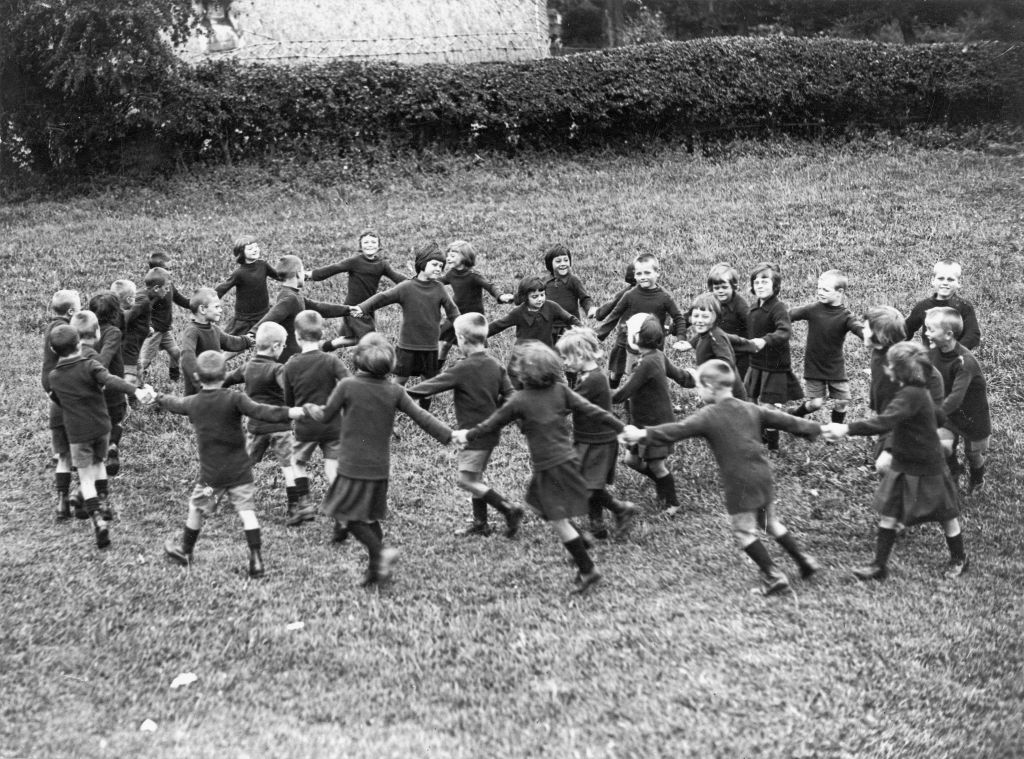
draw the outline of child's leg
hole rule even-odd
[[[615,529],[609,534],[613,538],[620,538],[627,533],[639,511],[638,507],[634,503],[618,501],[610,494],[606,488],[591,491],[589,505],[592,524],[595,511],[600,512],[606,509],[615,516]]]
[[[764,440],[769,450],[779,450],[779,430],[774,428],[764,428]],[[775,410],[780,410],[778,404],[769,403],[758,401],[758,405]]]
[[[66,439],[63,450],[56,450],[55,487],[57,494],[56,517],[59,521],[71,518],[71,514],[69,498],[71,478],[71,462],[70,451],[66,448]]]
[[[876,553],[873,563],[865,567],[858,568],[853,570],[854,575],[860,579],[865,580],[873,579],[882,580],[887,577],[887,565],[897,534],[897,519],[894,517],[882,516],[879,521],[876,543]]]
[[[197,482],[194,486],[189,500],[188,511],[181,541],[177,543],[171,540],[165,541],[165,553],[168,557],[176,562],[186,566],[191,563],[194,547],[198,539],[204,518],[204,513],[207,508],[212,508],[215,503],[217,495],[209,493],[203,484]]]
[[[177,381],[180,377],[180,361],[181,351],[174,337],[170,332],[165,332],[161,342],[161,348],[167,353],[169,362],[168,373],[168,378],[172,381]]]
[[[251,578],[263,577],[265,571],[261,555],[262,542],[260,525],[255,512],[255,499],[256,487],[254,483],[243,484],[229,489],[228,494],[242,522],[244,532],[250,555],[248,573]]]
[[[337,475],[338,467],[338,460],[335,458],[324,458],[324,473],[328,488],[333,483]]]
[[[805,417],[815,412],[823,407],[825,401],[824,397],[808,397],[803,402],[790,412],[793,415],[799,417]]]
[[[391,578],[391,567],[397,556],[397,550],[383,548],[383,532],[379,522],[349,522],[348,528],[350,533],[367,548],[369,559],[368,568],[363,585],[370,586],[387,581]]]
[[[958,436],[951,430],[945,427],[941,427],[938,431],[940,442],[947,461],[950,473],[955,482],[963,473],[963,468],[958,459],[957,450]]]
[[[970,479],[967,493],[973,495],[979,493],[984,486],[984,478],[990,438],[987,437],[981,440],[971,441],[965,439],[964,443],[965,455],[968,463]]]
[[[964,549],[961,527],[958,518],[942,523],[942,526],[950,553],[949,567],[945,573],[946,579],[955,579],[965,572],[970,565]]]
[[[102,455],[99,448],[93,448],[87,453],[81,452],[76,454],[74,446],[72,452],[72,461],[77,467],[81,492],[85,509],[93,522],[97,548],[103,549],[110,545],[109,526],[101,510],[96,488],[96,482],[102,472]]]
[[[583,592],[600,580],[601,576],[596,569],[583,540],[567,518],[551,521],[552,527],[565,547],[572,557],[578,568],[577,591]]]
[[[667,467],[665,458],[647,460],[647,468],[655,484],[658,501],[667,514],[672,515],[676,514],[680,508],[674,480]]]
[[[310,500],[310,488],[307,468],[314,451],[320,446],[314,441],[295,441],[293,447],[293,464],[295,476],[295,500],[294,507],[288,515],[286,522],[287,526],[296,526],[315,518],[315,507]]]
[[[762,592],[766,595],[771,595],[782,592],[788,589],[789,585],[787,578],[775,565],[770,555],[759,537],[758,513],[749,511],[730,515],[734,537],[738,546],[751,558],[758,567],[761,574]]]
[[[790,556],[797,565],[803,578],[808,579],[821,569],[819,563],[812,557],[803,552],[795,538],[777,518],[773,504],[769,504],[766,510],[765,521],[765,529]]]

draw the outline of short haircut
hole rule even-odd
[[[245,248],[251,244],[258,243],[257,238],[251,235],[241,235],[233,240],[233,255],[238,263],[243,263],[245,259]]]
[[[938,325],[945,331],[951,332],[956,339],[959,339],[963,331],[963,321],[962,317],[955,309],[948,307],[934,307],[926,311],[925,320],[925,324],[930,323]]]
[[[50,305],[53,312],[58,315],[64,316],[71,310],[80,306],[80,296],[76,291],[67,289],[62,289],[55,292],[51,298]]]
[[[488,331],[488,324],[486,319],[482,314],[475,312],[467,312],[457,317],[453,323],[453,328],[458,335],[461,335],[464,341],[472,345],[485,345]]]
[[[639,348],[652,349],[661,349],[664,344],[664,330],[663,326],[655,316],[648,314],[642,323],[637,333],[636,343]]]
[[[322,315],[316,311],[310,310],[303,310],[294,318],[294,329],[297,340],[307,342],[322,340],[325,321]]]
[[[717,297],[712,292],[705,292],[697,295],[690,304],[690,311],[697,309],[707,311],[713,313],[716,321],[721,317],[721,306]]]
[[[214,288],[203,287],[196,290],[190,300],[190,310],[194,313],[198,313],[200,307],[207,306],[220,299]]]
[[[169,276],[168,272],[161,267],[153,267],[146,274],[143,281],[147,288],[152,288],[160,286],[166,286],[168,282]]]
[[[572,254],[568,247],[563,244],[559,243],[550,246],[545,250],[544,257],[544,264],[549,273],[553,273],[553,261],[556,257],[563,256],[568,257],[572,265]]]
[[[831,282],[834,289],[839,290],[846,290],[848,286],[848,278],[846,274],[840,270],[832,269],[821,274],[818,278],[819,281],[827,281]]]
[[[49,339],[51,348],[56,355],[61,358],[72,355],[78,348],[80,341],[78,330],[68,325],[61,324],[54,328],[49,335]]]
[[[204,383],[209,383],[223,381],[226,375],[226,360],[224,356],[220,351],[214,350],[208,350],[203,352],[197,357],[196,372],[200,381]]]
[[[517,379],[526,388],[542,388],[549,387],[560,381],[563,375],[560,359],[553,349],[547,345],[537,340],[527,340],[515,345],[509,367],[509,374]]]
[[[778,295],[781,289],[782,276],[781,271],[777,264],[770,262],[758,262],[752,269],[750,275],[750,280],[751,292],[753,292],[753,282],[758,276],[767,272],[772,279],[773,295]]]
[[[962,268],[960,263],[951,259],[940,259],[933,265],[933,274],[938,274],[939,267],[946,268],[950,268],[954,270],[955,275],[958,279],[962,277]]]
[[[476,263],[476,256],[474,248],[471,243],[463,240],[456,240],[447,245],[447,251],[457,252],[461,257],[464,265],[468,268],[473,268]]]
[[[284,343],[287,339],[287,333],[284,327],[275,322],[265,322],[260,324],[256,332],[255,339],[255,347],[257,351],[262,351],[270,349],[276,343]]]
[[[357,243],[361,243],[364,238],[369,237],[373,237],[379,241],[380,241],[380,236],[376,230],[370,228],[366,228],[361,231],[357,239]]]
[[[737,270],[730,264],[724,262],[720,262],[712,266],[707,275],[707,283],[709,290],[715,285],[725,283],[730,284],[734,290],[738,288],[739,275]]]
[[[118,295],[119,298],[130,295],[133,299],[138,291],[135,284],[129,280],[120,279],[114,281],[110,287],[110,291]]]
[[[659,270],[660,264],[658,257],[651,253],[641,253],[634,257],[634,270],[637,265],[644,263],[650,263],[656,271]]]
[[[292,276],[301,276],[303,269],[303,263],[299,257],[292,255],[286,255],[279,258],[276,269],[282,280]]]
[[[396,361],[395,350],[391,343],[378,332],[370,332],[362,337],[354,350],[353,361],[356,368],[376,377],[383,377],[393,371]]]
[[[164,267],[165,269],[170,259],[168,254],[162,251],[157,251],[150,254],[147,261],[147,267],[150,268]]]
[[[555,348],[560,355],[574,358],[581,362],[597,361],[603,354],[600,343],[594,330],[586,327],[573,327],[566,331],[558,341]]]
[[[519,283],[517,289],[514,299],[515,305],[521,305],[527,302],[529,294],[536,292],[546,292],[546,288],[544,282],[539,276],[533,275],[529,275],[522,278]]]
[[[903,341],[891,346],[886,355],[886,360],[896,381],[906,385],[915,385],[924,386],[931,371],[931,366],[926,349],[919,343],[912,341]]]
[[[885,349],[906,339],[905,319],[898,310],[890,306],[875,306],[868,309],[864,316],[866,322],[872,334],[872,340],[879,347]]]
[[[710,359],[699,366],[697,370],[697,381],[699,385],[714,390],[718,390],[726,388],[732,388],[735,382],[735,372],[728,363],[720,359]]]
[[[99,322],[95,313],[90,310],[80,310],[71,317],[70,324],[78,333],[80,340],[95,338],[99,327]]]
[[[114,292],[106,291],[93,296],[89,301],[88,306],[89,310],[96,314],[99,325],[112,325],[119,326],[122,314],[120,301],[118,297]]]

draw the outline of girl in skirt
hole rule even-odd
[[[945,576],[950,579],[958,578],[968,567],[959,520],[957,491],[946,466],[938,435],[935,407],[926,385],[930,367],[927,354],[921,344],[901,342],[889,348],[886,358],[885,373],[900,386],[883,411],[872,419],[824,426],[823,431],[828,440],[837,440],[847,435],[888,435],[892,458],[891,468],[884,474],[874,496],[874,505],[880,516],[875,560],[870,564],[854,570],[855,576],[863,580],[883,580],[888,576],[887,564],[897,533],[897,524],[912,525],[932,521],[942,524],[950,554],[950,561]]]

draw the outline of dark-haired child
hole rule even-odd
[[[249,551],[248,575],[252,578],[262,577],[265,571],[261,553],[262,543],[260,525],[256,515],[255,486],[250,458],[246,451],[242,417],[256,418],[268,422],[280,422],[303,417],[303,409],[257,403],[244,394],[223,388],[226,373],[224,356],[219,350],[201,352],[196,361],[196,375],[201,385],[199,392],[186,398],[158,394],[155,401],[172,413],[188,416],[196,433],[200,471],[189,498],[188,513],[180,544],[169,539],[165,544],[165,554],[172,560],[184,566],[192,565],[194,547],[205,517],[215,513],[221,498],[226,497],[240,517]]]
[[[235,302],[234,315],[224,331],[231,335],[244,335],[252,331],[270,309],[270,304],[267,286],[267,279],[281,280],[281,275],[261,257],[261,251],[257,238],[245,234],[234,241],[232,251],[235,260],[239,265],[226,280],[215,287],[218,298],[222,299],[231,289],[235,289]]]
[[[454,390],[454,406],[457,424],[462,428],[473,426],[486,419],[513,394],[514,390],[504,367],[486,351],[487,321],[481,313],[469,312],[456,317],[453,325],[460,350],[464,357],[450,369],[433,378],[420,382],[409,391],[412,397],[432,396],[450,390]],[[518,532],[523,516],[522,508],[513,504],[484,481],[483,473],[500,438],[500,431],[475,440],[458,454],[458,486],[471,494],[473,519],[462,535],[488,535],[492,533],[488,521],[488,504],[504,516],[506,523],[506,537],[513,538]]]
[[[614,483],[618,446],[616,429],[573,412],[573,442],[582,475],[589,491],[590,532],[596,539],[618,538],[626,534],[639,511],[635,504],[616,500],[607,490]],[[612,411],[610,386],[607,377],[600,369],[597,363],[603,353],[593,329],[574,327],[565,332],[556,345],[566,372],[576,374],[577,380],[574,389],[582,398],[607,411]],[[610,533],[604,520],[605,509],[614,514],[615,528]]]
[[[223,305],[213,288],[199,288],[190,299],[190,307],[193,315],[192,320],[182,335],[181,365],[184,372],[184,395],[192,395],[200,389],[201,382],[198,378],[196,362],[198,355],[206,351],[245,351],[256,341],[248,336],[238,336],[225,334],[218,325],[222,317]]]
[[[880,515],[875,558],[871,564],[853,570],[856,577],[862,580],[884,580],[888,575],[888,561],[897,533],[897,524],[912,525],[930,521],[939,522],[942,526],[950,553],[949,565],[945,575],[948,579],[958,578],[967,570],[969,563],[964,550],[956,488],[947,470],[937,429],[935,408],[925,384],[930,364],[923,345],[904,341],[888,349],[886,359],[886,373],[901,386],[882,413],[870,419],[854,421],[847,425],[835,423],[823,426],[825,438],[834,441],[849,435],[891,434],[892,466],[883,476],[874,496],[874,505]]]
[[[322,510],[340,525],[347,525],[348,532],[367,548],[369,560],[364,586],[372,586],[390,581],[397,550],[383,548],[383,533],[380,522],[387,514],[387,497],[390,472],[390,447],[396,412],[401,411],[435,439],[446,444],[453,438],[450,428],[413,402],[402,386],[388,381],[387,376],[394,368],[397,357],[393,348],[380,333],[370,333],[361,339],[354,352],[353,358],[357,373],[338,383],[323,407],[307,407],[316,418],[327,424],[338,415],[343,414],[339,446],[338,473],[324,497]]]
[[[941,307],[928,310],[925,320],[925,334],[932,346],[928,358],[942,377],[945,394],[940,407],[946,419],[938,431],[954,483],[963,469],[957,459],[956,446],[957,438],[962,436],[969,470],[968,494],[979,494],[984,486],[985,466],[991,432],[991,424],[985,379],[978,361],[968,349],[957,341],[963,329],[963,322],[959,313],[952,307]]]
[[[382,277],[388,277],[395,285],[408,278],[395,270],[381,253],[379,236],[376,231],[367,229],[361,232],[358,239],[359,253],[338,263],[305,272],[305,278],[315,281],[325,280],[340,273],[348,273],[346,297],[344,303],[349,306],[354,306],[365,301],[377,293]],[[333,347],[355,345],[363,335],[376,330],[376,324],[373,318],[360,318],[349,314],[344,320],[341,336],[333,341]]]
[[[954,308],[961,317],[964,327],[958,343],[973,352],[980,346],[981,332],[974,306],[958,295],[962,282],[962,267],[957,261],[944,259],[934,263],[932,285],[934,290],[931,296],[916,303],[906,321],[906,328],[908,339],[913,339],[916,333],[923,328],[927,313],[931,308],[944,307]],[[927,339],[922,330],[921,341],[927,347]]]
[[[538,276],[526,276],[520,280],[514,300],[516,306],[504,316],[491,322],[488,327],[488,337],[497,334],[511,327],[516,327],[516,343],[535,340],[553,348],[556,324],[561,322],[575,326],[581,326],[580,321],[559,305],[547,299],[545,282]]]
[[[67,326],[72,316],[82,308],[79,294],[74,290],[62,289],[54,293],[50,300],[51,318],[44,329],[43,350],[41,366],[41,386],[49,399],[48,426],[51,436],[52,451],[56,457],[55,476],[55,488],[57,495],[56,510],[56,518],[61,521],[69,519],[71,515],[69,498],[72,469],[69,450],[60,407],[50,396],[50,373],[56,366],[58,358],[51,346],[50,339],[52,331],[59,326]]]
[[[740,348],[747,344],[749,306],[739,291],[739,275],[736,269],[728,263],[720,262],[711,267],[707,276],[708,291],[712,293],[719,302],[721,313],[716,324],[733,342],[735,354],[735,366],[739,381],[742,382],[749,365],[749,353]]]
[[[726,362],[714,358],[700,365],[696,374],[697,391],[706,405],[682,421],[640,429],[628,427],[622,436],[628,443],[652,446],[666,446],[685,438],[704,437],[718,462],[727,509],[737,543],[760,569],[762,593],[769,596],[789,589],[788,577],[777,568],[758,535],[767,530],[795,561],[803,578],[811,578],[820,568],[819,562],[803,552],[796,540],[776,516],[774,483],[771,468],[761,446],[761,432],[767,426],[811,438],[817,437],[821,430],[817,424],[790,416],[780,411],[741,401],[731,394],[736,374]]]
[[[160,265],[151,267],[145,276],[144,281],[151,306],[151,333],[144,341],[141,348],[139,360],[140,377],[144,380],[146,371],[160,351],[166,351],[169,360],[168,377],[172,383],[180,379],[180,348],[173,334],[173,305],[190,310],[190,301],[176,289],[166,268]]]
[[[565,244],[556,244],[549,247],[544,254],[544,263],[549,275],[545,282],[545,292],[547,300],[560,306],[578,321],[583,314],[591,318],[595,315],[597,308],[578,276],[572,272],[572,254]],[[570,325],[568,321],[557,318],[554,326],[553,341],[555,342]]]
[[[92,297],[89,302],[89,310],[96,315],[100,336],[94,341],[87,341],[80,329],[80,339],[95,351],[94,357],[114,376],[123,378],[124,370],[122,353],[123,338],[119,325],[121,321],[121,310],[117,296],[110,291]],[[107,458],[105,462],[105,475],[97,481],[97,491],[101,501],[105,505],[108,487],[107,476],[116,476],[119,472],[121,465],[119,448],[123,434],[122,422],[126,419],[128,406],[125,394],[113,388],[104,388],[104,395],[111,424]]]
[[[474,313],[483,314],[483,292],[488,292],[500,303],[511,303],[515,297],[510,293],[500,293],[497,288],[474,268],[476,264],[476,253],[471,243],[461,240],[455,240],[448,245],[445,255],[445,271],[440,281],[452,288],[453,301],[461,314]],[[456,334],[451,322],[446,322],[442,327],[440,338],[439,355],[439,364],[443,366],[452,347],[456,341]]]
[[[590,493],[581,472],[565,419],[572,413],[593,422],[602,423],[620,432],[623,423],[607,411],[585,400],[561,382],[562,366],[554,350],[539,341],[520,342],[514,347],[509,373],[518,378],[524,387],[485,421],[468,430],[458,430],[453,438],[462,445],[496,431],[517,419],[529,447],[533,473],[524,499],[550,524],[577,565],[576,592],[584,592],[601,579],[583,540],[569,520],[589,514]]]
[[[731,337],[718,327],[718,321],[721,316],[721,301],[713,292],[704,292],[695,297],[686,315],[692,333],[691,340],[676,344],[677,349],[694,351],[694,362],[698,367],[707,361],[714,359],[725,361],[734,370],[735,382],[732,390],[734,397],[742,400],[747,400],[745,387],[738,373],[734,347],[745,351],[750,342],[744,338]]]
[[[748,336],[756,352],[752,354],[745,382],[749,399],[763,406],[780,407],[791,401],[803,399],[803,389],[792,371],[789,345],[792,331],[788,308],[778,297],[781,287],[782,277],[777,264],[763,262],[755,265],[750,274],[750,287],[758,302],[749,311]],[[770,450],[779,450],[779,431],[771,427],[765,429],[765,441]]]

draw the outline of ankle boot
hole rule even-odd
[[[59,492],[58,495],[56,507],[56,519],[59,521],[64,521],[71,518],[71,511],[68,494],[67,492]]]
[[[264,577],[265,571],[260,549],[250,549],[249,567],[248,571],[249,577],[254,579]]]

